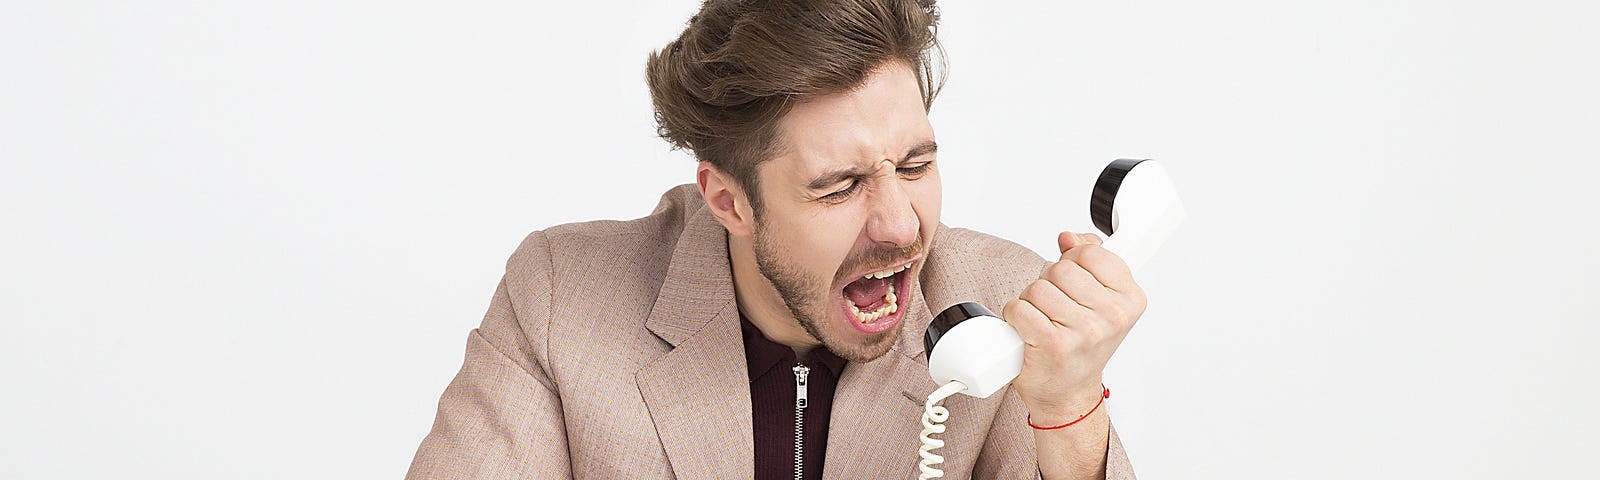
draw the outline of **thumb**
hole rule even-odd
[[[1069,250],[1078,246],[1085,245],[1098,245],[1103,243],[1103,240],[1097,235],[1090,233],[1085,233],[1081,234],[1063,231],[1058,236],[1058,244],[1060,251],[1064,253]]]

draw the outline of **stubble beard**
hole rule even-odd
[[[788,309],[801,327],[811,336],[836,355],[851,362],[867,362],[881,357],[891,349],[904,327],[905,321],[885,331],[869,335],[854,331],[836,336],[824,325],[840,308],[835,303],[840,301],[831,290],[832,282],[815,278],[796,266],[770,238],[774,236],[758,217],[752,243],[758,270],[772,283]],[[902,252],[869,252],[864,258],[881,257],[891,261]],[[844,262],[843,267],[862,263],[853,258]],[[848,335],[864,338],[864,342],[851,341]],[[921,251],[920,236],[918,245],[906,250]]]

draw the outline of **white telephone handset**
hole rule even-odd
[[[943,422],[950,412],[938,402],[958,392],[985,399],[1011,382],[1020,372],[1023,360],[1023,343],[1013,328],[980,304],[968,302],[949,307],[935,317],[926,333],[925,345],[928,352],[930,376],[941,385],[927,400],[923,417],[920,480],[943,477],[943,472],[932,466],[944,460],[931,452],[945,443],[930,436],[944,431]],[[1187,215],[1167,172],[1155,161],[1119,159],[1105,167],[1096,182],[1090,202],[1091,217],[1096,226],[1108,236],[1102,246],[1120,256],[1135,273],[1173,233]]]

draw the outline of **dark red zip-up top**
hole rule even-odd
[[[743,339],[750,381],[752,408],[755,478],[760,480],[775,479],[791,479],[796,477],[795,461],[797,376],[794,367],[801,364],[808,368],[806,392],[807,404],[800,412],[803,418],[801,479],[822,479],[832,401],[838,381],[847,362],[825,348],[812,349],[804,358],[798,358],[791,348],[767,339],[754,325],[741,317]]]

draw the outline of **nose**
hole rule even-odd
[[[874,189],[873,210],[866,227],[867,238],[880,245],[896,248],[906,248],[915,244],[920,234],[920,223],[914,208],[892,161],[885,160],[888,164],[888,179],[882,182],[882,187]]]

